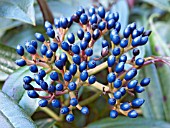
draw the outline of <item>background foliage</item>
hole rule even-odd
[[[131,128],[170,128],[170,83],[169,85],[170,68],[166,65],[157,63],[147,66],[140,71],[139,78],[143,78],[143,76],[151,78],[151,83],[143,94],[137,96],[145,98],[145,103],[139,111],[142,116],[134,120],[122,116],[114,120],[107,118],[109,114],[109,106],[106,105],[107,97],[100,97],[88,105],[90,109],[90,113],[87,117],[80,114],[79,111],[74,110],[76,115],[74,123],[70,124],[63,122],[56,122],[54,117],[52,118],[47,110],[38,108],[37,100],[29,99],[22,87],[22,78],[25,74],[29,74],[28,68],[19,68],[14,62],[18,57],[15,51],[17,44],[22,44],[28,40],[34,39],[34,33],[37,32],[45,33],[43,25],[43,16],[37,1],[31,0],[0,0],[0,87],[3,91],[0,91],[0,122],[4,128],[11,127],[27,127],[32,128],[37,126],[41,128],[74,127],[103,128],[107,127],[126,128],[127,126]],[[91,5],[99,5],[100,2],[107,10],[118,11],[120,15],[120,21],[122,25],[122,31],[127,24],[135,21],[138,27],[143,26],[153,31],[149,41],[148,45],[141,48],[142,52],[139,56],[149,56],[153,55],[160,56],[170,56],[170,38],[169,34],[170,28],[170,0],[68,0],[47,0],[48,5],[54,17],[58,17],[63,15],[67,17],[74,13],[79,6],[88,7]],[[86,88],[81,90],[80,99],[84,99],[93,95],[94,91],[92,88]],[[106,71],[102,71],[98,75],[99,78],[106,75]],[[72,26],[71,31],[75,30],[77,26]],[[99,49],[101,45],[95,47],[95,49]],[[95,55],[100,55],[96,51]],[[107,35],[103,37],[107,39]],[[50,19],[50,16],[45,18]],[[52,110],[57,112],[59,110]],[[105,82],[104,80],[99,82]]]

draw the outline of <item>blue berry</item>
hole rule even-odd
[[[120,91],[122,96],[126,94],[126,91],[125,87],[122,87],[118,90]]]
[[[75,54],[79,54],[80,52],[80,47],[79,46],[74,44],[74,45],[71,46],[71,51]]]
[[[70,122],[74,121],[74,115],[72,114],[68,114],[66,117],[66,121],[70,123]]]
[[[32,45],[28,45],[28,47],[26,49],[28,53],[32,54],[36,54],[36,50],[34,46]]]
[[[40,107],[46,107],[48,105],[48,101],[45,99],[41,99],[38,103]]]
[[[67,39],[71,45],[72,44],[75,42],[75,38],[73,33],[69,33],[67,36]]]
[[[96,66],[96,61],[94,60],[90,60],[88,63],[88,68],[91,69],[95,68]]]
[[[135,62],[136,65],[141,66],[143,65],[145,60],[142,58],[138,58]]]
[[[149,36],[150,35],[152,31],[150,30],[146,30],[142,35],[142,37]]]
[[[48,28],[46,32],[47,35],[52,38],[55,38],[55,31],[53,29],[49,28]]]
[[[78,65],[81,63],[81,59],[80,55],[76,54],[74,54],[72,58],[73,62]]]
[[[137,98],[133,100],[131,104],[132,104],[133,107],[140,107],[145,101],[145,100],[141,98]]]
[[[44,36],[40,33],[35,33],[35,37],[38,41],[42,42],[46,41],[45,40]]]
[[[114,14],[114,20],[117,22],[119,18],[119,13],[117,12],[112,13]]]
[[[78,10],[79,12],[84,13],[85,13],[85,11],[83,7],[81,5]]]
[[[93,75],[89,77],[88,80],[89,85],[90,84],[94,84],[96,80],[96,77]]]
[[[40,85],[43,90],[48,90],[48,84],[44,81],[40,80]]]
[[[123,71],[124,69],[125,62],[124,64],[124,62],[120,62],[116,65],[115,70],[115,72],[119,73]]]
[[[78,100],[76,98],[72,98],[70,101],[70,105],[75,106],[78,104]]]
[[[115,91],[117,92],[113,92],[115,93],[113,94],[115,99],[120,99],[122,95],[120,91]]]
[[[56,90],[58,91],[62,91],[64,88],[62,84],[60,83],[59,82],[56,86]]]
[[[136,86],[135,89],[135,90],[137,93],[141,93],[145,90],[144,87],[140,86]]]
[[[80,73],[81,72],[87,68],[87,65],[86,61],[84,61],[80,63],[79,68]]]
[[[27,93],[30,98],[38,98],[39,97],[38,93],[34,90],[28,90]]]
[[[108,74],[107,77],[107,81],[110,83],[114,82],[116,78],[116,75],[112,72]]]
[[[84,40],[88,42],[90,42],[91,38],[91,36],[90,32],[86,32],[84,35]]]
[[[83,106],[81,109],[81,113],[85,115],[89,114],[89,109],[87,107]]]
[[[121,55],[119,59],[119,62],[126,62],[127,60],[127,56],[125,55]]]
[[[130,27],[129,27],[125,28],[125,29],[123,33],[124,37],[127,38],[130,36],[131,32],[131,31]]]
[[[40,50],[40,51],[42,55],[46,55],[46,53],[48,49],[46,45],[42,44]]]
[[[121,28],[121,26],[120,22],[116,22],[115,24],[115,28],[117,32],[119,32]]]
[[[53,99],[51,103],[53,107],[58,108],[61,106],[61,105],[59,101],[60,100],[54,99]]]
[[[57,90],[56,89],[54,85],[49,85],[48,90],[49,93],[53,93]]]
[[[141,43],[141,36],[139,36],[137,37],[132,40],[132,44],[130,44],[134,47],[139,46]]]
[[[43,69],[40,69],[38,72],[38,73],[41,78],[45,77],[46,73]]]
[[[132,118],[136,118],[138,115],[138,113],[134,110],[132,110],[128,112],[128,117]]]
[[[58,73],[54,71],[55,72],[51,72],[50,74],[50,78],[54,81],[58,80],[59,78]]]
[[[89,16],[93,16],[91,15],[95,14],[95,8],[93,6],[89,8],[88,12]]]
[[[128,40],[124,38],[124,39],[121,40],[120,45],[123,49],[124,48],[127,47],[128,43]]]
[[[69,90],[72,91],[76,90],[77,86],[75,82],[70,82],[68,85]]]
[[[85,50],[85,54],[88,56],[92,56],[93,52],[93,49],[92,48],[88,48]]]
[[[92,26],[91,24],[91,27],[93,31],[99,28],[98,27],[98,26],[95,22]]]
[[[138,80],[131,80],[128,84],[127,86],[129,88],[127,89],[131,89],[136,87],[138,83]]]
[[[32,79],[30,76],[26,76],[23,78],[23,82],[26,84],[27,84],[31,83]]]
[[[107,47],[109,47],[109,45],[108,41],[104,40],[102,42],[102,48]]]
[[[87,48],[88,44],[88,42],[83,40],[83,41],[80,42],[80,47],[83,51],[84,50]]]
[[[46,57],[49,58],[50,58],[54,55],[53,54],[52,50],[48,50],[46,53]]]
[[[88,20],[88,18],[86,14],[85,13],[80,16],[80,21],[83,25],[87,24]]]
[[[139,36],[139,33],[137,29],[135,29],[134,31],[133,29],[132,35],[132,39],[133,39]]]
[[[73,14],[72,17],[71,17],[74,22],[79,23],[80,14],[79,16],[76,12],[76,14]]]
[[[65,17],[61,18],[60,19],[60,26],[64,29],[66,29],[68,25],[68,21],[67,18],[63,18]]]
[[[150,82],[150,78],[145,78],[141,80],[140,85],[143,86],[147,86]]]
[[[67,56],[66,53],[62,52],[59,57],[60,60],[63,61],[64,65],[65,64],[67,60]]]
[[[134,48],[136,49],[133,49],[133,56],[135,56],[139,55],[140,52],[138,48]]]
[[[68,25],[67,26],[68,28],[72,25],[73,21],[71,17],[69,17],[68,20]]]
[[[144,36],[146,37],[142,37],[141,40],[140,45],[145,45],[146,44],[148,40],[148,36]]]
[[[77,35],[80,40],[82,40],[84,36],[84,31],[81,29],[80,28],[77,32]]]
[[[103,31],[106,27],[106,23],[102,21],[102,23],[101,21],[98,25],[99,30]]]
[[[69,68],[69,72],[73,75],[75,75],[77,71],[77,67],[76,64],[72,63],[74,64],[71,64]]]
[[[61,44],[61,48],[66,51],[69,51],[70,49],[70,48],[69,44],[65,41],[64,40]]]
[[[63,61],[61,60],[57,60],[56,62],[55,60],[55,65],[58,69],[62,70],[64,65]]]
[[[115,110],[111,110],[110,113],[110,117],[112,118],[116,118],[118,116],[118,112]]]
[[[35,74],[34,77],[35,82],[39,85],[40,85],[40,81],[43,79],[37,74]]]
[[[36,64],[32,65],[29,67],[30,71],[34,73],[38,72],[38,69],[36,65],[34,65]]]
[[[116,99],[112,98],[110,98],[109,97],[108,102],[110,105],[115,105],[116,103]]]
[[[116,35],[111,36],[111,38],[110,38],[112,42],[116,45],[118,45],[119,44],[121,39],[120,39],[119,35],[115,34]]]
[[[69,108],[65,106],[64,106],[60,109],[60,113],[63,114],[67,114],[69,112]]]
[[[107,23],[107,29],[109,29],[109,30],[113,28],[114,28],[115,24],[115,20],[114,19],[110,19]]]
[[[120,105],[120,108],[124,111],[126,111],[130,109],[130,104],[127,102],[123,103]]]
[[[95,29],[93,33],[93,39],[96,40],[99,38],[100,34],[100,33],[99,29]]]
[[[38,46],[37,41],[33,40],[29,43],[36,49],[37,49]]]
[[[14,62],[19,66],[25,66],[26,65],[26,61],[23,59],[19,59]]]
[[[111,67],[115,64],[116,59],[115,56],[111,55],[110,55],[107,60],[108,66]]]
[[[34,90],[34,87],[30,84],[23,84],[23,88],[26,90]]]
[[[72,77],[71,73],[69,71],[65,73],[64,76],[64,80],[66,81],[70,81]]]
[[[119,79],[116,79],[114,82],[114,87],[117,88],[121,87],[122,83],[123,82]]]
[[[117,48],[114,48],[112,52],[114,56],[116,56],[120,54],[121,50],[119,47],[115,47]]]
[[[100,6],[98,9],[98,15],[102,18],[106,17],[105,16],[105,10],[103,6]]]
[[[132,69],[126,73],[125,77],[123,78],[127,81],[130,80],[134,77],[135,77],[137,73],[137,69],[135,68]]]
[[[49,21],[45,21],[45,22],[44,26],[46,30],[49,28],[53,29],[52,25]]]
[[[24,55],[24,49],[21,45],[17,45],[17,46],[16,50],[19,55],[22,56]]]
[[[137,29],[139,33],[140,36],[144,31],[144,27],[143,26]]]
[[[80,78],[82,81],[86,81],[88,77],[88,73],[85,69],[84,71],[80,73]]]
[[[95,15],[94,13],[90,19],[91,26],[93,24],[97,24],[97,20],[98,20],[96,13]]]
[[[136,23],[134,22],[130,24],[129,26],[133,32],[134,29],[136,29]]]
[[[57,18],[54,19],[54,24],[56,28],[60,28],[61,27],[60,22],[61,21]]]

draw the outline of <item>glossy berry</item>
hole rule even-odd
[[[127,81],[130,80],[134,77],[135,77],[137,73],[137,69],[135,68],[132,69],[126,73],[125,77],[123,78]]]
[[[143,26],[137,29],[139,33],[140,36],[144,31],[144,27]]]
[[[112,67],[115,63],[116,59],[115,56],[111,55],[110,55],[107,60],[107,63],[109,67]]]
[[[120,39],[119,35],[115,34],[116,35],[111,36],[111,38],[110,38],[112,42],[116,45],[118,45],[119,44],[121,39]]]
[[[64,76],[64,80],[66,81],[70,81],[72,77],[71,73],[69,71],[65,73]]]
[[[53,29],[49,28],[48,28],[46,32],[47,35],[52,38],[55,38],[55,31]]]
[[[136,65],[141,66],[143,65],[145,60],[142,58],[138,58],[135,62]]]
[[[71,17],[69,17],[68,20],[68,25],[67,26],[68,28],[72,25],[73,21]]]
[[[88,68],[91,69],[95,68],[96,66],[96,61],[94,60],[90,60],[88,63]]]
[[[55,60],[55,65],[58,69],[62,70],[64,65],[63,61],[61,60],[57,60],[56,62]]]
[[[16,50],[19,55],[22,56],[24,55],[24,49],[21,45],[17,45],[17,46]]]
[[[81,29],[80,28],[77,32],[77,35],[80,40],[82,40],[84,36],[84,31]]]
[[[98,27],[98,26],[95,22],[91,27],[93,31],[99,28]]]
[[[88,108],[84,106],[84,107],[81,108],[81,113],[85,115],[89,114],[89,109]]]
[[[115,105],[116,103],[116,99],[112,98],[110,98],[109,97],[108,102],[110,105]]]
[[[136,87],[138,83],[138,80],[131,80],[127,85],[128,89],[131,89]]]
[[[134,47],[139,46],[141,43],[141,36],[137,36],[139,37],[134,38],[132,41],[131,45]]]
[[[49,93],[53,93],[57,90],[56,89],[54,85],[49,85],[48,90]]]
[[[70,49],[70,48],[69,44],[65,41],[64,40],[61,44],[61,48],[66,51],[69,51]]]
[[[107,77],[107,81],[110,83],[114,82],[116,78],[116,75],[112,72],[108,74]]]
[[[68,21],[67,18],[63,18],[65,17],[61,18],[60,19],[60,26],[64,29],[66,29],[68,25]]]
[[[85,54],[88,56],[92,56],[93,52],[93,49],[92,48],[88,48],[85,50]]]
[[[93,39],[96,40],[99,38],[100,34],[100,33],[99,29],[95,29],[93,33]]]
[[[77,67],[76,64],[73,63],[73,65],[72,63],[69,67],[69,72],[73,75],[75,75],[77,71]]]
[[[102,18],[106,17],[105,16],[105,10],[103,6],[100,6],[98,9],[98,15]]]
[[[48,84],[44,81],[40,80],[40,85],[43,90],[48,90]]]
[[[116,56],[120,54],[121,50],[119,47],[115,47],[117,48],[114,48],[112,52],[114,56]]]
[[[88,77],[88,73],[85,69],[84,71],[80,73],[80,78],[82,81],[86,81]]]
[[[53,29],[51,28],[53,28],[52,25],[49,21],[45,21],[45,22],[44,26],[46,30],[49,28]]]
[[[88,18],[86,14],[85,13],[81,15],[80,18],[80,22],[85,25],[86,23],[87,25],[88,19]]]
[[[69,108],[65,106],[64,106],[60,109],[60,113],[63,114],[67,114],[69,112]]]
[[[122,95],[120,91],[115,91],[117,92],[113,92],[115,93],[113,94],[115,99],[120,99]]]
[[[141,98],[137,98],[133,100],[131,104],[132,104],[133,107],[140,107],[145,101],[145,100]]]
[[[36,64],[32,65],[29,67],[30,71],[34,73],[38,72],[38,69],[36,65],[34,65]]]
[[[89,16],[93,16],[91,15],[95,14],[95,8],[93,6],[89,8],[88,12]]]
[[[125,39],[122,39],[120,43],[120,47],[124,48],[127,47],[128,43],[128,40],[124,38]]]
[[[118,112],[115,110],[111,110],[110,113],[110,117],[112,118],[116,118],[118,116]]]
[[[39,76],[41,75],[35,74],[34,77],[35,82],[39,85],[40,85],[40,81],[43,79]]]
[[[140,85],[143,86],[147,86],[150,82],[150,78],[145,78],[141,80]]]
[[[55,18],[54,20],[54,24],[56,28],[60,28],[61,27],[60,23],[60,19],[59,18]]]
[[[98,25],[99,30],[103,31],[106,27],[106,23],[102,21],[102,23],[101,21]]]
[[[142,37],[147,36],[149,36],[150,35],[152,31],[150,30],[146,30],[142,35]]]
[[[74,91],[75,90],[77,86],[75,82],[70,82],[68,85],[68,87],[70,91]]]
[[[60,60],[63,61],[64,65],[65,64],[68,58],[67,57],[66,53],[62,52],[59,57]]]
[[[134,48],[136,49],[133,49],[133,56],[135,56],[139,55],[140,52],[138,48]]]
[[[53,99],[51,103],[53,107],[58,108],[61,106],[60,101],[56,99]]]
[[[116,79],[114,82],[114,87],[117,88],[121,87],[122,83],[123,82],[119,79]]]
[[[144,87],[140,86],[136,86],[135,89],[135,90],[137,93],[141,93],[145,90]]]
[[[36,49],[37,49],[38,45],[37,41],[33,40],[29,43]]]
[[[138,113],[134,110],[132,110],[128,112],[128,117],[132,118],[136,118],[138,115]]]
[[[74,121],[74,115],[72,114],[68,114],[66,117],[66,121],[70,123],[70,122]]]
[[[46,57],[49,58],[51,58],[53,56],[53,52],[50,50],[49,49],[46,53]]]
[[[75,106],[78,104],[78,100],[76,98],[72,98],[70,101],[70,105]]]
[[[51,42],[50,45],[50,49],[54,52],[56,52],[58,48],[58,44],[54,42]]]
[[[126,62],[127,60],[127,56],[125,55],[121,55],[119,59],[119,62]]]
[[[64,88],[64,86],[60,83],[59,82],[56,86],[56,90],[58,91],[62,91]]]
[[[146,37],[142,37],[141,40],[140,45],[145,45],[146,44],[148,40],[148,36],[144,36]]]
[[[44,36],[40,33],[35,33],[35,37],[38,41],[42,42],[46,41],[45,40]]]
[[[51,72],[50,74],[50,78],[54,81],[58,80],[59,78],[58,73],[54,71],[55,72]]]
[[[115,25],[115,27],[113,28],[115,28],[117,32],[119,32],[121,28],[121,26],[120,22],[116,22]]]
[[[134,31],[133,29],[132,35],[132,39],[133,39],[139,36],[139,33],[137,29],[135,29]]]
[[[96,13],[95,15],[94,13],[90,19],[90,23],[91,25],[96,24],[97,24],[97,20],[98,20]]]
[[[136,29],[136,23],[134,22],[129,25],[129,26],[132,31],[135,29]]]
[[[107,23],[107,29],[109,29],[109,30],[113,28],[114,28],[115,24],[115,20],[114,19],[110,19]]]
[[[129,27],[125,28],[125,29],[123,33],[124,37],[127,38],[130,36],[131,32],[131,31],[130,27]]]
[[[28,47],[26,49],[28,53],[32,54],[36,54],[36,50],[34,46],[32,45],[28,45]]]
[[[88,80],[89,85],[90,84],[94,84],[96,80],[96,77],[93,75],[89,77]]]
[[[38,93],[34,90],[28,90],[27,93],[30,98],[38,98],[39,97]]]
[[[45,99],[41,99],[38,103],[40,107],[46,107],[48,105],[48,101]]]
[[[88,62],[84,61],[80,63],[79,68],[80,73],[81,72],[87,68],[87,63]]]
[[[87,48],[88,44],[88,42],[83,40],[84,41],[80,42],[80,47],[83,51],[84,50]]]
[[[67,39],[70,44],[73,44],[75,42],[75,38],[73,33],[69,33],[67,36]]]
[[[71,51],[75,54],[79,54],[80,52],[80,47],[77,45],[73,44],[71,47]]]
[[[73,62],[78,65],[81,63],[81,59],[80,55],[76,54],[74,54],[72,58]]]
[[[40,50],[40,51],[42,55],[46,55],[46,53],[48,49],[46,45],[42,44]]]
[[[117,73],[119,73],[123,71],[124,69],[125,63],[123,62],[119,62],[116,66],[114,71]]]
[[[120,108],[124,111],[126,111],[130,109],[130,104],[127,102],[123,103],[120,105]]]
[[[23,82],[26,84],[27,84],[31,83],[32,79],[30,76],[26,76],[23,78]]]
[[[14,62],[19,66],[25,66],[26,65],[26,61],[22,59],[19,59]]]
[[[124,96],[126,94],[126,90],[125,87],[122,87],[118,90],[120,91],[122,96]]]
[[[38,71],[38,75],[42,78],[45,77],[46,73],[43,69],[41,69]]]
[[[30,84],[23,84],[23,88],[26,90],[34,90],[34,87]]]
[[[84,40],[88,42],[91,40],[91,36],[90,32],[86,32],[84,35]]]
[[[104,40],[102,42],[102,48],[106,47],[110,46],[109,45],[108,41]]]

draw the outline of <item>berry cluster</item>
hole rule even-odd
[[[118,112],[135,119],[138,115],[134,108],[140,107],[144,103],[144,99],[139,98],[135,99],[131,102],[127,102],[121,103],[121,98],[126,94],[134,95],[135,92],[140,93],[144,91],[144,87],[150,83],[150,78],[144,78],[138,85],[138,80],[133,79],[137,74],[137,69],[140,69],[144,65],[147,60],[144,58],[137,58],[140,52],[137,46],[141,46],[146,44],[151,31],[144,31],[144,27],[137,28],[135,22],[128,25],[123,34],[124,38],[120,39],[119,33],[121,26],[118,13],[105,12],[104,8],[101,6],[96,9],[92,7],[88,9],[88,14],[85,13],[85,9],[81,7],[69,18],[62,17],[54,20],[55,29],[52,24],[46,21],[44,26],[47,34],[51,41],[47,41],[41,33],[35,33],[35,38],[41,43],[40,52],[37,49],[39,44],[34,40],[25,42],[25,48],[19,44],[17,47],[17,52],[22,58],[16,61],[16,65],[23,66],[28,65],[31,72],[34,73],[34,77],[26,76],[23,79],[23,86],[26,91],[27,90],[29,98],[40,98],[39,105],[41,107],[46,107],[49,103],[55,108],[60,108],[60,114],[66,114],[66,121],[71,122],[75,119],[72,110],[75,107],[81,111],[81,113],[85,115],[89,113],[88,107],[79,105],[78,97],[75,95],[81,86],[93,86],[102,91],[109,96],[108,102],[112,107],[110,114],[110,118],[115,118],[118,116]],[[108,61],[103,63],[108,67],[108,73],[107,77],[108,85],[98,85],[95,75],[89,74],[89,71],[99,69],[101,65],[97,65],[96,61],[98,61],[105,57]],[[110,30],[110,42],[103,40],[102,42],[101,57],[92,59],[93,53],[93,46],[96,40]],[[68,30],[74,22],[78,24],[82,27],[75,34],[68,32]],[[64,102],[60,102],[59,97],[68,93],[71,98],[68,106]],[[126,52],[132,50],[133,56],[130,60],[127,60]],[[24,56],[25,49],[29,53],[32,58],[31,60]],[[39,91],[44,91],[48,95],[40,96]],[[130,69],[125,69],[126,64],[132,65]],[[50,81],[45,81],[45,77],[50,77]],[[38,88],[34,87],[34,83],[39,84]],[[64,51],[58,55],[58,49]],[[80,43],[75,40],[77,36]]]

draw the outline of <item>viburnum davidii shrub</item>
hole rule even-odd
[[[71,122],[75,119],[72,110],[76,108],[81,111],[81,113],[85,115],[89,114],[89,110],[88,107],[80,105],[77,95],[79,90],[82,86],[91,86],[109,96],[108,103],[112,106],[112,110],[110,112],[110,118],[116,118],[119,112],[131,118],[135,118],[139,115],[135,109],[141,106],[145,100],[140,98],[133,99],[131,102],[126,102],[122,103],[121,100],[126,94],[142,93],[145,89],[143,88],[150,83],[150,78],[144,78],[140,81],[134,79],[139,69],[146,65],[159,61],[159,58],[154,57],[138,58],[140,51],[138,47],[145,45],[151,32],[150,30],[144,30],[144,27],[137,27],[135,22],[128,25],[123,32],[123,38],[120,37],[119,32],[121,28],[121,24],[119,21],[119,14],[116,12],[112,13],[106,12],[104,8],[101,6],[96,9],[92,7],[88,9],[88,13],[81,7],[78,11],[69,18],[62,17],[54,20],[54,27],[50,22],[46,21],[44,26],[47,34],[50,39],[46,40],[44,36],[40,33],[35,33],[35,39],[42,43],[39,49],[38,44],[35,40],[25,42],[25,46],[17,45],[17,52],[22,58],[16,61],[16,64],[20,66],[29,66],[30,72],[34,73],[34,77],[26,76],[23,79],[23,87],[27,92],[30,98],[40,98],[39,105],[41,107],[46,107],[49,103],[55,108],[60,108],[60,114],[66,115],[66,121]],[[93,46],[100,37],[110,32],[110,41],[103,40],[102,43],[101,56],[97,58],[93,57]],[[108,69],[107,79],[108,83],[104,85],[96,81],[96,77],[95,74],[106,68]],[[67,32],[73,23],[77,23],[81,28],[77,30],[77,33],[71,33]],[[59,100],[59,96],[69,94],[69,104],[65,104],[65,102]],[[131,52],[133,56],[129,60],[127,58],[126,52]],[[25,51],[29,53],[32,59],[28,59],[25,55]],[[103,58],[107,59],[107,61],[100,64],[97,63]],[[45,77],[50,77],[50,82],[45,81]],[[39,87],[34,87],[32,83],[37,83]],[[39,95],[42,91],[46,93],[46,95]],[[129,65],[127,70],[124,66]]]

